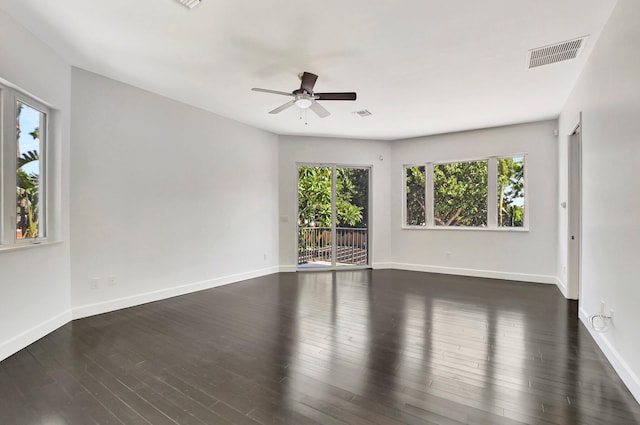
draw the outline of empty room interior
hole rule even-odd
[[[640,253],[640,3],[636,0],[432,2],[186,0],[0,1],[0,424],[640,424],[640,286],[636,267]]]

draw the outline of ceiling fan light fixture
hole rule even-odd
[[[303,96],[296,96],[295,104],[298,108],[302,109],[306,109],[310,107],[312,105],[312,101],[309,97]]]
[[[178,0],[181,4],[190,9],[192,9],[196,6],[201,3],[201,0]]]

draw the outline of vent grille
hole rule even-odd
[[[538,48],[529,51],[529,68],[533,68],[576,58],[586,43],[587,36],[582,37]]]
[[[372,113],[368,110],[365,109],[363,110],[352,112],[355,114],[361,117],[366,117],[372,115]]]
[[[201,3],[201,0],[178,0],[180,3],[190,9],[192,9],[196,6]]]

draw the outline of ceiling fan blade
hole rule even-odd
[[[285,92],[272,90],[269,89],[255,88],[250,89],[253,91],[269,93],[274,94],[284,95],[289,96],[294,96],[292,95],[294,94]]]
[[[352,101],[356,100],[357,96],[355,92],[340,92],[336,93],[314,93],[315,100],[345,100]]]
[[[296,100],[292,100],[280,106],[269,112],[271,114],[276,114],[294,105],[295,101]]]
[[[300,88],[301,90],[305,90],[309,93],[313,93],[313,88],[318,78],[318,76],[314,74],[307,72],[303,72],[301,79],[301,84]]]
[[[321,105],[315,101],[314,100],[309,108],[321,118],[322,118],[326,117],[330,115],[329,111],[327,110]]]

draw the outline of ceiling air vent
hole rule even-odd
[[[572,59],[576,58],[585,44],[588,36],[578,38],[542,47],[533,49],[529,51],[529,68],[533,68]]]
[[[366,117],[372,115],[372,113],[368,110],[365,109],[363,110],[352,112],[355,114],[361,117]]]
[[[192,9],[196,6],[201,3],[201,0],[178,0],[180,3],[190,9]]]

